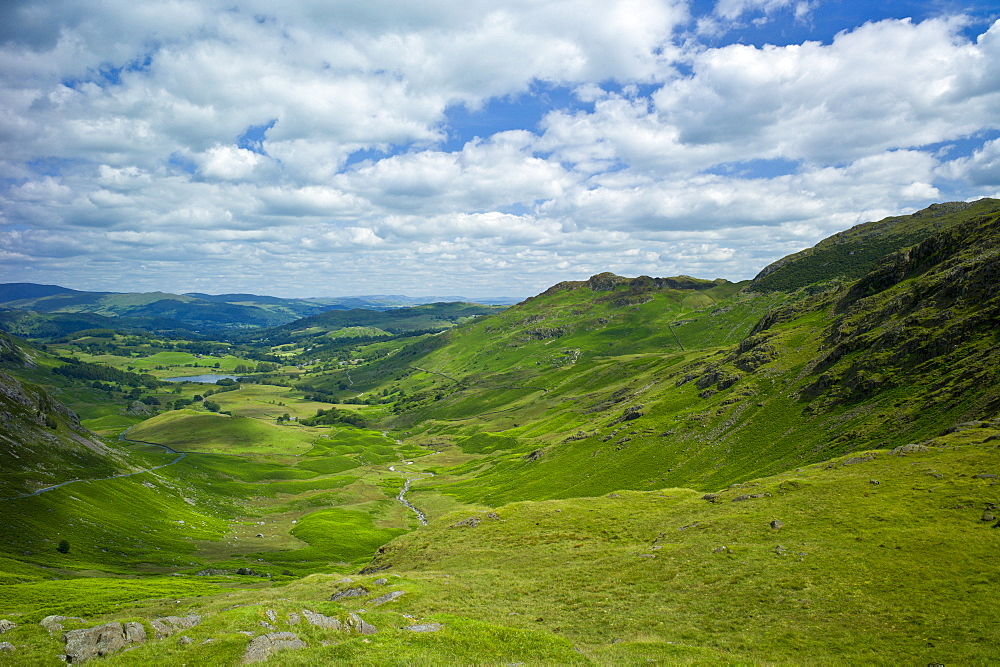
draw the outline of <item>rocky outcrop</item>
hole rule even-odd
[[[296,634],[289,632],[277,632],[259,636],[252,639],[246,650],[242,659],[243,665],[265,661],[274,653],[280,651],[307,648],[307,644],[298,638]]]
[[[157,618],[150,621],[150,624],[153,628],[156,634],[156,639],[162,639],[168,637],[178,631],[183,629],[187,629],[198,625],[201,621],[200,615],[194,614],[183,617],[172,616]]]
[[[64,634],[66,663],[77,664],[93,658],[106,656],[120,651],[133,644],[143,644],[147,639],[145,629],[141,623],[136,622],[118,623],[114,622],[94,627],[69,631]]]
[[[341,630],[343,626],[340,620],[317,613],[310,610],[303,610],[302,615],[310,625],[317,627],[326,629]]]
[[[84,622],[84,619],[77,617],[72,617],[57,615],[51,615],[42,619],[39,624],[49,632],[49,634],[55,634],[63,631],[63,623],[67,621],[73,621]]]

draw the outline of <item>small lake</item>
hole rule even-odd
[[[184,382],[207,383],[211,383],[213,384],[222,379],[227,379],[238,380],[240,376],[230,375],[207,374],[203,375],[169,378],[164,378],[161,380],[168,382]]]

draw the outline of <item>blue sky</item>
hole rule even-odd
[[[859,222],[917,210],[932,203],[1000,195],[1000,11],[990,2],[851,2],[840,0],[445,0],[433,3],[376,0],[366,3],[151,0],[7,0],[0,9],[0,281],[54,283],[78,289],[250,292],[289,296],[396,293],[528,296],[556,283],[608,270],[627,275],[750,278],[767,264]]]

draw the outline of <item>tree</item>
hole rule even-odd
[[[67,540],[63,539],[59,543],[57,547],[56,546],[57,551],[63,554],[67,554],[70,550],[70,545]]]

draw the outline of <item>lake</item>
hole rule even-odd
[[[227,379],[238,380],[240,376],[228,375],[207,374],[203,375],[169,378],[163,378],[163,381],[170,382],[179,382],[214,383],[222,379]]]

